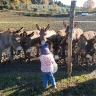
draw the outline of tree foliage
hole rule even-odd
[[[27,4],[31,4],[31,0],[20,0],[22,3]]]
[[[48,5],[49,5],[49,0],[42,0],[42,3]]]
[[[14,8],[22,3],[23,4],[31,4],[31,0],[0,0],[0,9],[7,8],[16,9]]]
[[[63,7],[64,4],[60,1],[56,1],[55,4],[57,4],[59,6]]]
[[[9,8],[9,0],[0,0],[0,9],[7,8]]]
[[[59,7],[57,6],[64,7],[66,6],[60,1],[50,0],[0,0],[0,7],[1,9],[5,8],[9,8],[14,9],[18,7],[18,8],[24,5],[25,4],[33,4],[42,5],[43,4],[48,5],[52,5],[54,7]],[[21,7],[21,9],[22,9],[22,8]]]
[[[52,5],[53,4],[53,0],[49,0],[49,5]]]
[[[31,0],[32,4],[41,4],[42,2],[42,0]]]
[[[65,5],[60,1],[48,0],[31,0],[32,4],[43,4],[50,5],[55,4],[62,7]]]
[[[90,11],[89,12],[93,10],[95,5],[95,2],[92,0],[88,0],[86,1],[85,1],[83,5],[83,9],[86,11]]]
[[[51,2],[50,1],[52,2],[52,0],[31,0],[32,4],[45,4],[47,5]]]

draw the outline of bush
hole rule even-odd
[[[3,10],[3,5],[1,1],[0,4],[0,10]]]
[[[33,8],[33,12],[37,12],[39,10],[37,8]]]
[[[0,2],[0,8],[1,10],[5,9],[9,9],[9,0],[3,0],[1,1]]]

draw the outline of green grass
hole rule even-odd
[[[66,78],[62,76],[58,75],[60,76],[55,76],[56,78],[56,82],[58,90],[56,90],[52,88],[51,89],[51,85],[50,82],[48,87],[44,89],[43,87],[42,89],[42,77],[37,75],[36,77],[36,75],[22,76],[16,75],[18,76],[11,76],[5,75],[0,77],[0,94],[3,94],[5,96],[62,96],[62,94],[66,94],[67,91],[69,95],[70,96],[83,96],[84,93],[86,95],[84,96],[88,96],[86,94],[90,93],[93,94],[92,96],[95,96],[96,90],[96,81],[95,76],[94,76],[87,74],[83,74],[85,75],[78,76],[74,76],[70,78]],[[90,91],[87,90],[91,89],[90,90]],[[90,83],[90,87],[89,85]]]
[[[36,85],[33,85],[37,83],[37,80],[38,82],[41,78],[40,77],[32,76],[1,76],[0,79],[0,94],[4,94],[8,96],[12,95],[13,93],[13,96],[17,96],[14,94],[16,91],[16,94],[20,93],[18,94],[26,93],[27,88],[30,88]]]

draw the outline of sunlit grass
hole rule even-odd
[[[52,96],[49,94],[55,94],[54,96],[57,94],[57,96],[60,96],[58,95],[62,94],[62,90],[68,89],[70,87],[74,87],[78,86],[77,88],[81,88],[84,87],[83,83],[91,80],[95,78],[96,77],[91,76],[88,74],[84,74],[80,76],[74,76],[70,78],[66,78],[62,79],[58,78],[61,76],[56,77],[56,82],[58,90],[58,93],[56,93],[57,91],[52,88],[51,89],[51,84],[47,87],[49,88],[44,89],[42,88],[42,84],[38,82],[41,82],[42,81],[42,77],[33,75],[31,76],[32,75],[28,76],[1,76],[0,79],[0,94],[3,94],[7,96],[18,96],[15,94],[21,95],[19,96],[24,96],[22,95],[26,94],[26,96],[32,96],[30,95],[34,96],[38,94],[38,96],[41,94],[43,95],[41,96]],[[94,94],[96,91],[96,84],[95,84],[92,89],[89,90],[92,91]],[[41,86],[41,88],[39,88],[35,86]],[[74,88],[73,91],[76,91]],[[35,89],[34,89],[35,87],[37,88]],[[73,90],[69,89],[71,90],[70,92]],[[78,91],[79,93],[79,90],[77,89]],[[87,82],[86,85],[87,87]],[[86,87],[85,90],[86,92]]]

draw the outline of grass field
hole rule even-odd
[[[68,24],[69,20],[69,17],[28,17],[30,16],[26,17],[28,16],[17,15],[14,11],[9,11],[11,12],[0,12],[0,29],[3,30],[6,28],[13,27],[13,28],[17,28],[17,29],[21,27],[25,27],[26,30],[31,30],[36,29],[36,24],[39,24],[41,26],[47,26],[47,24],[50,24],[51,25],[50,30],[52,29],[56,31],[64,28],[63,23],[61,22],[66,21]],[[96,31],[96,21],[95,23],[96,19],[96,15],[95,13],[92,15],[90,15],[86,17],[87,16],[82,16],[80,15],[75,17],[75,21],[78,22],[78,26],[76,26],[84,30],[85,31]]]
[[[78,71],[74,71],[72,72],[74,72],[74,76],[70,77],[72,78],[67,78],[66,76],[66,72],[63,71],[58,71],[55,75],[57,87],[58,89],[56,90],[52,88],[51,87],[50,82],[49,85],[46,89],[42,87],[42,77],[40,73],[38,72],[30,72],[32,73],[26,72],[22,72],[18,74],[15,73],[15,75],[11,74],[12,75],[4,75],[0,76],[0,92],[1,96],[96,96],[96,71],[91,72],[93,73],[87,74],[88,70],[87,70],[83,72]],[[79,73],[79,75],[75,75],[77,74],[77,72]],[[62,73],[64,72],[64,74]]]
[[[22,26],[26,28],[26,30],[31,30],[29,29],[33,30],[31,29],[36,29],[35,25],[38,24],[41,26],[47,26],[47,24],[51,24],[51,29],[53,29],[53,25],[54,26],[59,23],[55,20],[53,19],[55,18],[51,18],[37,17],[33,17],[21,16],[17,15],[12,12],[9,13],[11,14],[7,13],[0,13],[0,29],[4,30],[4,28],[10,28],[8,27],[18,28],[22,27]]]
[[[91,66],[73,66],[72,78],[67,78],[67,67],[59,66],[59,68],[56,74],[55,73],[56,82],[58,90],[53,90],[55,89],[51,88],[50,82],[48,88],[44,89],[43,87],[42,89],[42,78],[40,68],[40,63],[39,61],[35,61],[33,60],[32,62],[26,63],[21,64],[18,60],[15,60],[13,64],[9,64],[3,63],[0,65],[0,96],[96,96],[96,64],[94,64]],[[16,12],[10,11],[9,13],[7,12],[0,12],[0,30],[5,30],[5,28],[13,27],[18,29],[23,26],[27,30],[31,30],[36,29],[35,24],[39,24],[41,26],[46,26],[49,22],[51,25],[50,29],[58,30],[64,28],[63,24],[62,23],[63,20],[68,21],[69,19],[70,18],[61,17],[63,18],[49,17],[33,17],[21,16],[14,13]],[[92,22],[92,21],[96,21],[96,15],[91,15],[93,16],[84,17],[80,16],[76,16],[76,21],[78,21],[79,22],[78,27],[82,28],[85,31],[91,30],[92,31],[96,31],[96,22]],[[81,22],[81,21],[85,21],[85,22]],[[87,20],[89,22],[86,22]]]

